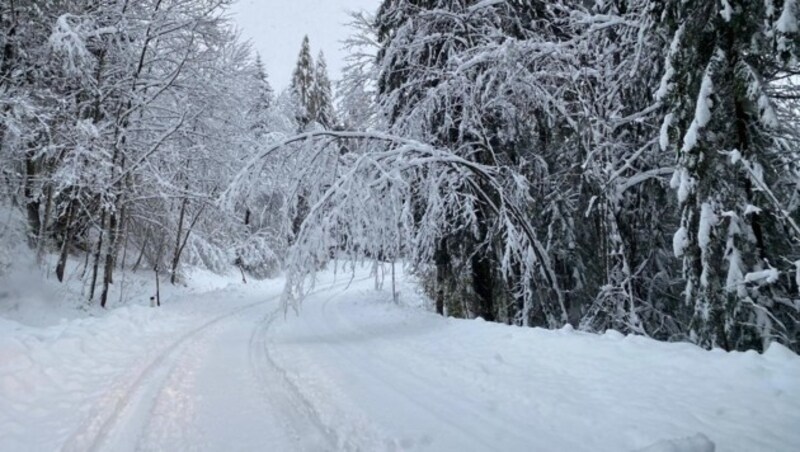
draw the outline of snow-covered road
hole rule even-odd
[[[267,353],[267,337],[270,326],[282,314],[277,295],[239,294],[226,311],[219,315],[216,306],[208,311],[211,318],[177,338],[168,342],[143,370],[137,372],[132,384],[118,395],[114,410],[106,414],[88,419],[61,448],[65,451],[172,451],[195,450],[232,451],[312,451],[335,450],[335,444],[323,425]],[[210,309],[201,302],[195,309]],[[218,304],[221,300],[204,302]]]
[[[371,279],[326,276],[304,303],[301,315],[284,317],[278,302],[279,283],[234,287],[169,303],[161,309],[125,308],[101,318],[79,320],[48,328],[31,328],[0,322],[0,451],[424,451],[707,451],[715,444],[718,451],[797,451],[800,443],[800,358],[779,346],[764,354],[707,352],[686,344],[667,344],[611,333],[599,336],[564,330],[555,332],[441,318],[412,307],[394,306],[388,293],[374,290]],[[410,285],[404,285],[403,298],[410,299]]]

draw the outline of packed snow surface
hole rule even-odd
[[[402,282],[399,307],[386,290],[377,290],[366,271],[352,278],[325,272],[298,315],[284,316],[279,301],[281,280],[264,283],[208,283],[208,293],[176,295],[161,308],[123,307],[95,317],[70,320],[48,327],[33,327],[7,320],[0,321],[0,451],[424,451],[667,451],[672,452],[751,451],[800,451],[800,357],[780,346],[772,346],[765,354],[706,351],[687,344],[670,344],[611,332],[603,335],[511,327],[479,321],[447,319],[425,312],[411,282]]]

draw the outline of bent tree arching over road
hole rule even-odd
[[[564,325],[568,316],[556,274],[545,248],[525,215],[524,206],[529,199],[529,187],[524,177],[510,169],[476,163],[445,149],[438,149],[417,141],[381,133],[316,131],[290,137],[270,146],[248,161],[221,198],[230,210],[238,195],[252,185],[273,159],[287,159],[298,153],[294,145],[313,149],[301,166],[311,168],[314,161],[334,161],[335,170],[329,175],[309,171],[285,192],[289,205],[307,204],[293,243],[289,248],[286,266],[289,276],[284,302],[296,305],[303,294],[306,276],[313,274],[319,263],[327,261],[331,249],[336,247],[338,255],[356,259],[365,255],[407,259],[414,265],[426,265],[436,252],[437,238],[476,228],[486,228],[491,231],[482,247],[492,247],[491,237],[501,236],[505,241],[501,259],[505,263],[504,274],[545,287],[536,292],[529,285],[521,284],[518,289],[525,306],[524,318],[529,318],[537,297],[550,296],[553,300],[551,325]],[[476,203],[488,206],[497,217],[490,224],[471,214]],[[342,148],[363,150],[344,162],[338,158]],[[300,187],[326,181],[315,197]],[[416,189],[421,186],[426,187],[425,196],[421,197]],[[465,223],[453,223],[454,218],[468,219]],[[329,174],[330,166],[320,165]],[[342,234],[347,234],[347,240],[341,241]]]

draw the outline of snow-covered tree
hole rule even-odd
[[[538,85],[535,77],[520,68],[538,68],[547,60],[559,60],[552,50],[557,13],[543,10],[538,2],[479,2],[457,1],[415,2],[385,1],[377,18],[382,47],[379,57],[379,89],[384,113],[393,134],[408,136],[453,150],[460,156],[474,162],[527,173],[545,169],[544,149],[535,147],[535,139],[545,140],[548,131],[532,118],[538,112],[547,112],[547,84]],[[435,262],[437,308],[444,309],[447,287],[455,288],[454,300],[471,293],[465,314],[528,324],[562,325],[568,321],[568,312],[550,256],[533,254],[520,261],[503,261],[501,255],[506,238],[496,235],[497,217],[489,202],[477,202],[472,206],[476,224],[472,227],[456,228],[452,236],[439,237]],[[474,190],[484,190],[480,183],[477,187],[463,186],[464,196],[476,196]]]
[[[38,254],[58,253],[57,278],[83,277],[87,298],[106,303],[118,269],[151,267],[177,284],[187,263],[222,271],[233,265],[254,276],[267,277],[283,267],[287,275],[286,303],[299,301],[318,269],[334,260],[406,261],[443,314],[554,328],[570,324],[588,331],[618,330],[666,340],[690,340],[707,347],[762,350],[773,340],[797,349],[800,290],[800,157],[798,153],[798,6],[795,0],[555,0],[383,0],[376,16],[353,14],[354,36],[344,43],[351,53],[334,97],[323,54],[312,60],[309,39],[304,39],[289,89],[275,95],[262,62],[241,40],[224,15],[230,0],[150,0],[131,2],[4,2],[0,12],[0,202],[17,206],[28,223],[28,241]],[[82,252],[80,275],[67,275],[67,260]]]
[[[336,114],[334,110],[332,85],[328,75],[327,66],[323,52],[320,51],[316,60],[314,71],[313,89],[311,103],[311,110],[313,113],[313,121],[326,129],[333,129],[337,124]]]
[[[337,82],[336,97],[337,112],[345,129],[372,129],[378,126],[378,115],[376,102],[378,73],[377,72],[376,56],[380,47],[378,42],[377,31],[374,26],[374,17],[364,12],[351,13],[351,21],[349,25],[353,34],[343,43],[349,54],[345,58],[346,63],[341,79]]]
[[[261,55],[257,55],[254,69],[255,87],[254,100],[248,114],[250,121],[250,126],[255,135],[256,139],[262,138],[271,131],[270,119],[271,111],[275,105],[275,94],[269,82],[267,73],[260,56]]]
[[[31,242],[42,252],[50,249],[61,254],[55,273],[63,280],[68,256],[83,250],[92,256],[83,272],[88,297],[106,304],[116,268],[148,261],[178,280],[182,261],[199,262],[218,270],[230,263],[229,248],[236,242],[239,229],[222,226],[242,223],[214,210],[212,199],[253,144],[243,106],[252,101],[251,93],[261,90],[268,98],[265,78],[258,83],[251,54],[223,16],[230,2],[211,0],[156,1],[103,3],[70,1],[50,2],[34,7],[24,2],[3,3],[3,76],[0,100],[4,185],[28,213]],[[134,258],[128,259],[128,248],[136,250]],[[220,228],[230,232],[220,236]]]
[[[585,7],[574,6],[566,24],[573,41],[567,51],[573,54],[565,70],[575,75],[558,92],[558,105],[564,105],[567,120],[562,130],[569,131],[559,153],[568,157],[564,173],[579,175],[559,182],[561,192],[572,196],[558,196],[552,208],[562,220],[553,237],[561,251],[554,259],[565,264],[564,286],[571,288],[572,309],[579,308],[582,328],[601,332],[608,328],[665,338],[680,334],[683,312],[675,300],[674,286],[679,273],[668,249],[676,219],[666,183],[673,167],[673,160],[665,160],[659,147],[659,121],[653,117],[656,107],[653,86],[659,83],[661,72],[661,37],[653,31],[651,2],[644,1],[596,2]],[[581,307],[580,298],[592,300],[590,304]]]
[[[315,112],[313,103],[315,79],[315,65],[311,53],[309,38],[306,35],[303,40],[291,81],[291,91],[297,104],[298,110],[296,116],[297,121],[303,129],[309,125],[315,118]]]
[[[692,341],[707,346],[719,346],[728,349],[761,348],[775,338],[791,345],[798,340],[795,270],[800,234],[797,224],[798,157],[796,148],[795,107],[790,101],[797,96],[798,9],[795,1],[716,1],[670,1],[653,8],[661,28],[669,37],[665,70],[656,95],[664,106],[662,147],[677,154],[677,168],[671,181],[681,207],[681,224],[674,237],[674,254],[682,259],[685,280],[684,299],[693,311],[688,333]]]

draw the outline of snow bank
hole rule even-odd
[[[69,302],[72,298],[65,287],[61,287],[48,281],[43,277],[42,272],[35,262],[31,252],[27,249],[17,252],[18,260],[4,275],[0,276],[0,316],[31,326],[43,326],[56,324],[62,319],[68,319],[85,316],[88,312],[77,310],[79,304]]]
[[[113,409],[113,399],[104,404],[101,400],[114,392],[110,389],[115,386],[121,390],[127,384],[122,377],[127,373],[144,365],[151,351],[159,348],[159,342],[176,331],[184,330],[189,319],[167,314],[159,310],[140,307],[118,309],[101,318],[78,319],[48,328],[31,328],[15,322],[0,321],[0,407],[0,450],[58,450],[68,439],[70,434],[98,415],[98,411]]]
[[[705,435],[699,434],[692,437],[670,440],[659,441],[658,443],[644,449],[641,449],[637,452],[715,452],[715,445]]]
[[[25,220],[19,210],[0,205],[0,317],[33,326],[42,326],[58,324],[62,319],[71,319],[88,315],[88,309],[77,310],[81,305],[80,287],[73,285],[62,285],[47,279],[46,274],[49,270],[44,270],[37,264],[35,252],[27,247]],[[54,261],[54,256],[48,256]]]
[[[225,289],[231,286],[236,286],[241,285],[241,276],[234,271],[223,275],[217,274],[209,270],[197,267],[193,267],[184,271],[186,286],[190,292],[201,293]]]

